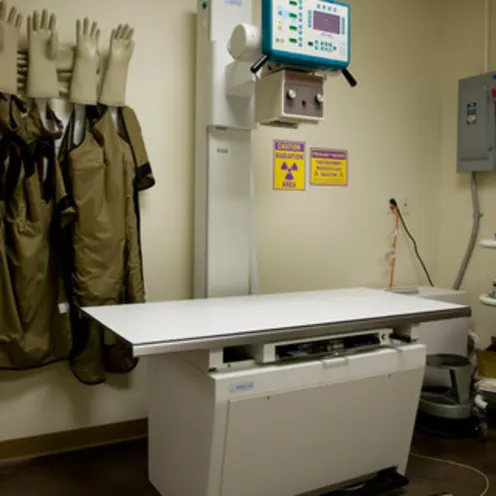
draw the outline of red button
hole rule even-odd
[[[306,106],[308,102],[306,101],[308,100],[303,100],[302,102],[303,106]]]

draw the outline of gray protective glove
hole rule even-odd
[[[129,25],[119,25],[117,29],[112,31],[107,69],[104,77],[99,99],[99,103],[110,106],[125,106],[126,89],[129,65],[135,46],[133,39],[134,31]]]
[[[100,31],[95,21],[91,26],[88,18],[85,18],[83,22],[77,19],[76,34],[77,38],[74,70],[70,90],[70,100],[74,103],[86,105],[96,105],[98,97],[98,72],[100,61],[99,49]]]
[[[57,58],[56,62],[57,72],[72,72],[75,61],[75,47],[67,44],[61,44],[57,53]],[[18,72],[27,78],[29,61],[28,58],[28,52],[22,49],[17,54],[17,68]]]
[[[29,56],[29,64],[27,84],[27,95],[31,98],[57,98],[59,94],[57,76],[57,67],[58,35],[56,29],[56,19],[54,15],[49,16],[48,12],[45,8],[41,14],[36,11],[33,15],[28,17],[28,34]]]
[[[59,96],[65,98],[69,98],[70,92],[70,88],[72,76],[72,71],[58,72],[58,90]],[[26,96],[26,92],[27,80],[25,75],[20,75],[19,73],[17,80],[17,87],[19,96]]]
[[[2,0],[0,3],[0,92],[13,95],[17,94],[17,53],[19,45],[20,31],[22,23],[22,15],[17,13],[16,7],[12,7],[7,17],[7,4]]]

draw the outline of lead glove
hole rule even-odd
[[[70,88],[74,64],[75,58],[75,47],[68,45],[59,45],[59,49],[57,53],[57,60],[56,62],[60,96],[65,97],[69,97]],[[28,53],[21,48],[17,55],[17,81],[18,93],[22,95],[26,94],[27,81],[28,77]]]
[[[59,48],[57,52],[57,57],[56,64],[58,73],[72,72],[75,61],[75,47],[68,45],[59,45]],[[29,61],[28,52],[21,48],[17,55],[17,66],[18,72],[26,78],[28,73],[28,65]]]
[[[126,89],[129,65],[135,46],[133,39],[134,31],[129,25],[119,25],[117,29],[112,31],[110,42],[110,46],[108,63],[99,98],[99,103],[109,106],[115,106],[120,107],[125,106]]]
[[[0,92],[15,95],[17,94],[17,53],[19,45],[20,31],[22,23],[22,15],[17,13],[15,6],[11,8],[7,17],[7,6],[4,1],[0,1]]]
[[[58,72],[58,93],[59,97],[68,98],[70,94],[70,87],[72,75],[72,72]],[[18,95],[22,96],[26,95],[26,76],[18,75],[17,83]]]
[[[48,12],[45,8],[41,14],[36,11],[33,15],[28,17],[28,35],[29,57],[27,87],[27,95],[31,98],[38,98],[42,99],[57,98],[59,94],[57,75],[57,67],[58,35],[56,29],[56,19],[54,15],[49,16]]]
[[[100,62],[99,47],[100,33],[96,21],[90,26],[89,18],[85,18],[83,23],[77,19],[76,34],[77,38],[74,69],[70,91],[70,99],[73,103],[87,105],[96,105],[98,96],[98,70]]]

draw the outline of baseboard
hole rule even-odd
[[[70,451],[75,451],[87,448],[116,443],[129,440],[147,437],[147,419],[93,427],[14,440],[0,442],[0,462],[31,458]]]

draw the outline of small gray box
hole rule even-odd
[[[457,172],[473,172],[496,171],[496,105],[493,90],[496,91],[496,73],[489,73],[460,80],[459,85],[458,141],[458,149]]]

